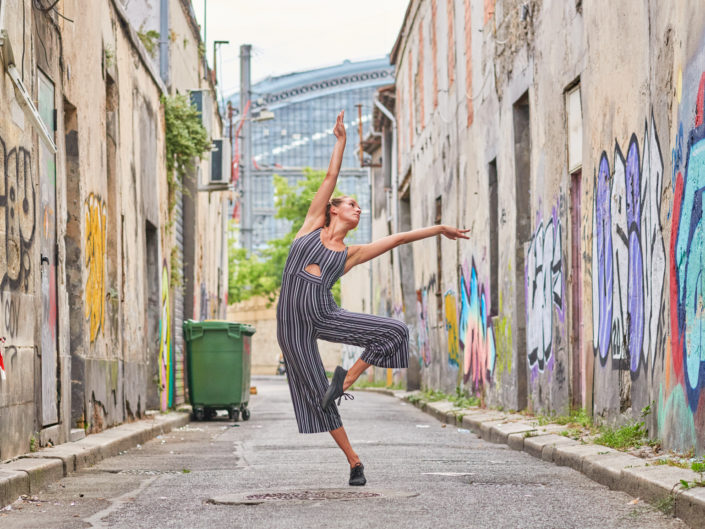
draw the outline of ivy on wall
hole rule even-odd
[[[171,232],[173,224],[173,212],[177,197],[177,191],[185,192],[183,182],[195,165],[197,159],[202,159],[206,153],[211,150],[211,141],[202,123],[200,113],[191,103],[188,96],[177,94],[173,96],[162,96],[161,100],[164,110],[166,134],[165,132],[168,194],[168,213],[169,217],[166,227],[167,234]],[[174,246],[171,252],[171,267],[170,282],[172,287],[181,287],[183,282],[178,255]]]
[[[177,190],[183,191],[183,181],[193,167],[196,159],[202,159],[205,153],[211,150],[211,141],[206,130],[202,125],[200,113],[190,102],[189,97],[177,94],[173,96],[162,96],[161,100],[164,108],[166,132],[166,154],[167,176],[169,191],[169,213],[170,219],[175,203]]]

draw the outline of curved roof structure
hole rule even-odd
[[[268,77],[252,85],[254,103],[262,104],[272,109],[291,103],[305,101],[313,98],[357,88],[373,87],[394,82],[394,68],[390,64],[388,55],[382,58],[353,62],[348,60],[336,65],[309,70]],[[239,103],[238,93],[234,93],[228,98],[236,107]]]

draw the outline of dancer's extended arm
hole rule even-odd
[[[296,237],[304,235],[324,225],[325,221],[325,217],[326,207],[335,189],[339,172],[342,162],[346,141],[346,133],[344,125],[344,111],[341,111],[337,117],[333,131],[337,139],[334,148],[326,175],[320,187],[316,193],[312,201],[303,224]]]
[[[398,246],[418,240],[439,235],[443,235],[452,240],[459,238],[466,239],[470,239],[464,234],[471,230],[463,230],[446,225],[437,225],[429,227],[423,228],[391,235],[368,244],[353,246],[349,248],[344,270],[345,273],[355,266],[370,260]]]

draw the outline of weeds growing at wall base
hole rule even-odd
[[[673,515],[675,508],[675,495],[670,494],[654,502],[654,507],[663,513],[667,515]]]
[[[372,381],[359,379],[354,383],[353,388],[363,389],[364,388],[381,388],[393,390],[403,390],[404,388],[402,382],[387,384],[386,380],[374,380]]]

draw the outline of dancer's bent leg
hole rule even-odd
[[[329,432],[337,444],[344,452],[351,468],[360,463],[360,459],[351,446],[343,426]]]
[[[354,364],[348,371],[345,378],[343,385],[343,391],[347,390],[371,364],[366,362],[359,358]]]

